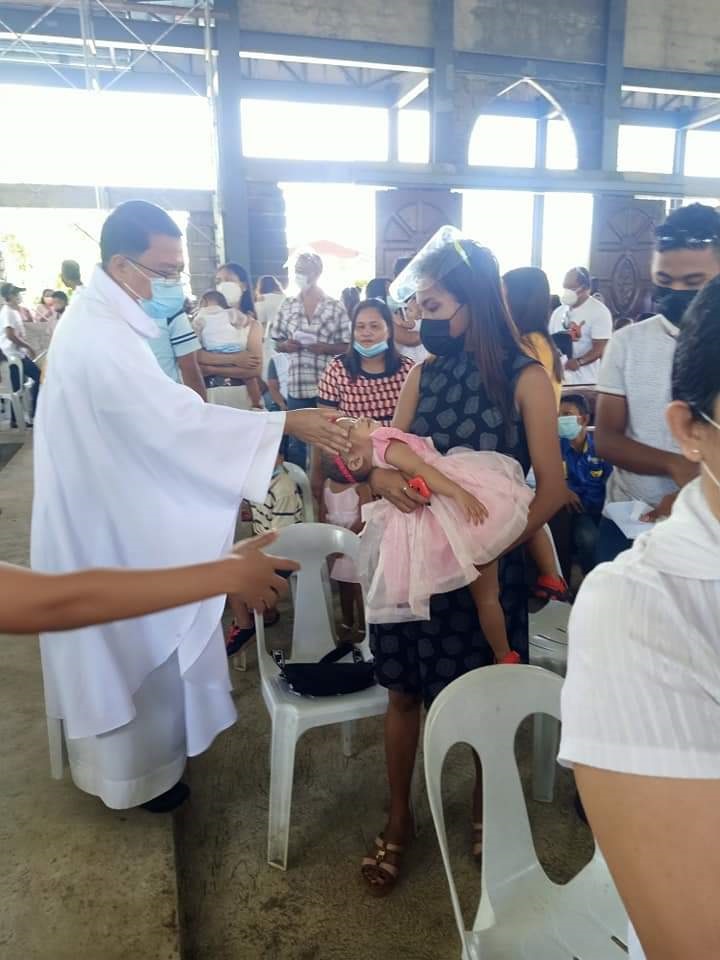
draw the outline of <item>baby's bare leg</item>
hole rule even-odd
[[[498,661],[511,652],[508,641],[504,614],[500,603],[498,573],[498,561],[480,568],[480,575],[470,586],[470,591],[475,603],[482,630]]]

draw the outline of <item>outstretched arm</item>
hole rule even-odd
[[[217,561],[190,566],[152,570],[100,569],[64,574],[44,574],[8,564],[0,564],[0,588],[3,598],[0,614],[0,630],[20,634],[68,630],[135,617],[227,593],[239,593],[249,606],[259,609],[274,602],[278,595],[285,592],[286,581],[275,574],[277,570],[296,569],[298,565],[286,560],[265,555],[260,549],[272,544],[277,536],[267,535],[237,544],[232,555]]]

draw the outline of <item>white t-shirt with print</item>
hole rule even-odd
[[[12,328],[21,339],[25,339],[26,334],[25,325],[20,312],[6,304],[0,309],[0,349],[8,359],[21,359],[27,354],[24,350],[16,345],[7,335],[6,328]]]
[[[610,340],[613,332],[612,316],[608,308],[594,297],[591,297],[579,307],[571,308],[562,305],[552,313],[549,330],[551,334],[568,330],[571,323],[577,325],[580,331],[579,339],[573,342],[573,358],[581,358],[592,350],[593,340]],[[565,385],[593,385],[597,382],[601,360],[580,367],[577,371],[565,370],[564,381]]]
[[[644,321],[625,327],[615,334],[606,348],[597,385],[598,392],[626,398],[628,413],[626,436],[638,442],[663,451],[679,453],[679,448],[673,437],[665,417],[666,409],[671,400],[671,379],[678,329],[660,314]],[[607,483],[606,502],[623,502],[639,500],[656,507],[666,495],[676,492],[678,488],[671,478],[641,475],[616,467]]]

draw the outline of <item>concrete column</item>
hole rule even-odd
[[[214,280],[217,268],[219,264],[216,237],[216,226],[213,214],[207,211],[191,211],[188,221],[186,239],[188,254],[188,270],[190,274],[193,292],[199,295],[214,286]]]
[[[602,170],[611,172],[617,170],[617,157],[619,128],[622,112],[622,87],[627,9],[627,0],[607,0],[606,70],[604,95],[602,155]]]
[[[533,221],[531,259],[531,265],[538,267],[542,266],[543,235],[544,229],[544,216],[545,194],[539,193],[534,195],[533,202]],[[537,121],[536,129],[535,168],[544,171],[547,161],[547,145],[548,123],[546,117]]]
[[[433,37],[434,41],[434,71],[430,77],[431,133],[431,162],[450,164],[456,162],[454,118],[454,95],[455,79],[454,56],[454,10],[455,0],[432,0]]]
[[[216,22],[215,33],[215,47],[217,51],[217,121],[219,146],[218,179],[218,195],[222,221],[225,259],[236,261],[248,267],[250,256],[249,242],[247,185],[245,179],[240,110],[242,83],[239,54],[240,48],[239,6],[236,0],[215,0],[214,8],[219,13],[225,14],[227,18]]]

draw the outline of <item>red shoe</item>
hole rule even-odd
[[[507,665],[514,665],[521,664],[521,658],[519,654],[515,651],[511,651],[499,660],[497,662],[498,664]]]
[[[569,602],[571,598],[570,592],[567,584],[563,578],[544,576],[540,576],[535,584],[534,593],[535,597],[545,600],[555,600],[563,602]]]

